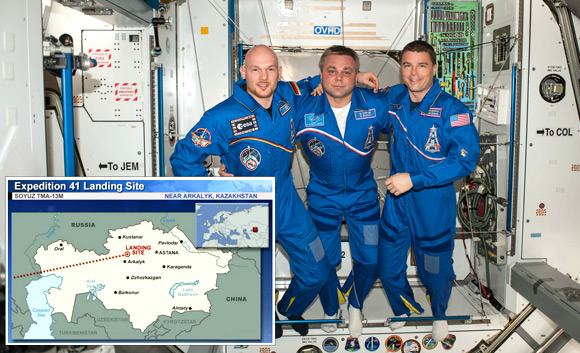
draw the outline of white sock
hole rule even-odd
[[[433,321],[432,334],[433,339],[437,342],[441,342],[442,341],[446,338],[449,332],[448,329],[448,325],[447,321],[443,320],[435,320],[437,321]]]
[[[389,327],[393,331],[402,327],[405,326],[406,321],[389,321],[391,322],[386,322],[385,325]],[[396,317],[399,318],[408,317],[408,315],[404,314]]]
[[[322,325],[321,323],[321,328],[324,332],[331,333],[336,331],[337,329],[337,323],[323,323]],[[324,314],[324,319],[337,319],[338,317],[338,313],[337,313],[331,316]]]
[[[362,333],[362,315],[361,310],[352,306],[349,306],[349,331],[350,337],[354,338],[358,338]]]

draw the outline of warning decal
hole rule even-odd
[[[138,96],[137,83],[115,83],[115,95],[116,101],[138,101]]]
[[[97,62],[97,67],[106,67],[110,68],[112,66],[111,62],[111,58],[112,56],[110,50],[111,49],[88,49],[88,54],[91,59],[95,59]]]

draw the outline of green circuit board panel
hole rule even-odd
[[[442,88],[460,100],[474,113],[476,95],[478,59],[478,33],[479,9],[477,1],[429,1],[428,6],[428,37],[430,44],[434,47],[437,57],[437,77]]]

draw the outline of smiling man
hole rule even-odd
[[[208,174],[202,162],[210,155],[221,156],[222,166],[235,176],[256,177],[275,176],[276,211],[275,215],[276,239],[288,254],[290,267],[294,275],[284,295],[278,304],[279,311],[291,320],[302,320],[302,314],[315,298],[325,284],[331,269],[315,227],[294,187],[291,171],[291,158],[295,140],[296,105],[310,94],[310,83],[306,80],[295,83],[279,81],[282,69],[274,52],[266,46],[257,45],[247,52],[244,65],[239,69],[243,79],[235,84],[233,95],[206,112],[185,138],[179,141],[170,160],[175,176],[203,176]],[[302,335],[308,334],[308,324],[299,322],[291,326]],[[282,335],[281,326],[276,325],[276,338]]]
[[[471,113],[464,104],[441,89],[439,83],[434,77],[437,69],[435,53],[432,47],[424,41],[415,41],[406,45],[401,54],[401,75],[404,85],[392,86],[387,95],[389,105],[391,164],[391,175],[385,182],[389,193],[386,198],[380,225],[379,240],[379,275],[395,315],[421,314],[423,310],[414,298],[413,292],[406,277],[408,247],[413,246],[419,276],[427,291],[427,296],[434,316],[438,318],[433,325],[433,337],[437,342],[442,340],[448,335],[448,327],[445,316],[454,278],[452,263],[456,218],[456,200],[453,182],[470,174],[474,170],[479,157],[479,136],[472,122]],[[405,323],[393,322],[389,325],[394,329],[401,327]]]

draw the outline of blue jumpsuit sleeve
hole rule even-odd
[[[381,106],[382,110],[380,114],[380,132],[387,134],[390,132],[390,116],[389,112],[390,102],[388,92],[388,87],[387,89],[379,91],[376,95],[380,96],[381,102]]]
[[[308,103],[315,99],[315,97],[311,96],[311,92],[317,87],[320,82],[320,76],[318,75],[313,77],[308,77],[296,82],[295,82],[298,87],[300,91],[300,95],[294,95],[294,103],[297,113],[295,116],[296,132],[304,128],[304,115],[305,111],[309,105]]]
[[[480,154],[479,143],[479,135],[472,121],[472,116],[469,110],[460,102],[452,102],[451,114],[447,114],[444,129],[445,135],[450,145],[446,158],[440,162],[416,172],[410,174],[413,185],[413,189],[418,190],[426,187],[439,186],[451,183],[472,173],[475,169]],[[451,117],[458,114],[469,114],[469,124],[461,126],[451,126]]]
[[[310,92],[309,93],[313,90],[321,83],[320,76],[321,75],[317,75],[315,76],[309,77],[302,80],[300,81],[304,81],[304,80],[309,83],[310,88]]]
[[[218,117],[207,111],[197,124],[189,131],[186,136],[177,142],[174,152],[169,159],[175,176],[207,176],[207,171],[203,163],[209,155],[224,155],[228,150],[228,142],[227,137],[224,132],[227,131],[227,126],[220,126]],[[205,133],[205,140],[210,143],[206,145],[194,142],[194,134],[198,135]]]

